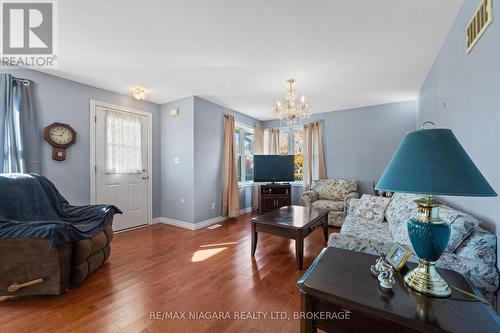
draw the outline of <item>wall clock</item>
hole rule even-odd
[[[55,122],[48,126],[44,130],[44,138],[52,147],[52,159],[59,161],[64,161],[66,158],[66,149],[75,143],[77,133],[70,125],[62,123]]]

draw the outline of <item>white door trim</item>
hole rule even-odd
[[[95,123],[96,117],[96,108],[101,107],[134,114],[147,117],[148,133],[148,159],[147,164],[149,180],[148,181],[148,207],[147,218],[148,224],[152,224],[152,186],[153,182],[152,161],[152,114],[147,112],[127,107],[107,103],[90,99],[90,115],[89,119],[90,127],[90,198],[91,205],[96,203],[96,155],[95,143],[96,131]]]

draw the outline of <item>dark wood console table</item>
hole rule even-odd
[[[454,290],[449,298],[433,298],[415,292],[404,286],[401,275],[396,275],[396,282],[391,291],[385,291],[379,288],[379,281],[370,274],[369,267],[376,262],[377,256],[330,247],[327,247],[319,256],[297,283],[300,292],[301,313],[317,314],[335,313],[338,318],[334,319],[311,315],[301,320],[301,332],[315,332],[318,328],[327,332],[449,332],[500,332],[500,319],[491,307],[483,303],[474,301],[468,296]],[[478,290],[459,273],[443,269],[437,269],[448,284],[482,297]],[[412,268],[416,265],[410,263],[407,268]]]
[[[267,212],[282,207],[291,205],[291,184],[267,184],[265,185],[260,185],[260,195],[259,193],[260,201],[260,210],[263,212]]]

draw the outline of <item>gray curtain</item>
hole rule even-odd
[[[0,74],[0,172],[5,173],[40,173],[40,148],[39,150],[40,139],[38,130],[37,117],[33,102],[33,83],[28,80],[14,78],[9,74]]]

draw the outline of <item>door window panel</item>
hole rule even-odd
[[[106,168],[106,173],[129,173],[127,174],[141,173],[143,168],[142,161],[142,126],[141,117],[117,111],[107,110],[106,113]]]

